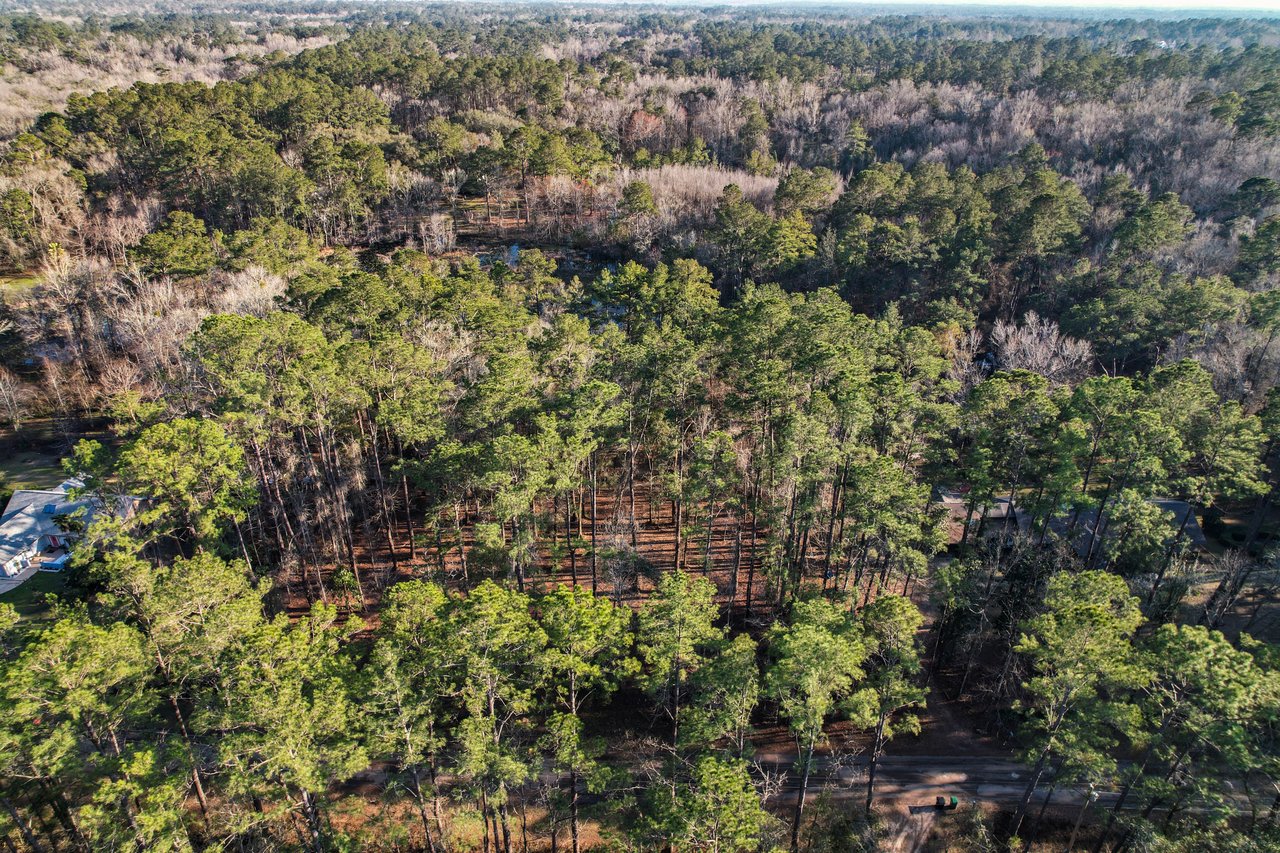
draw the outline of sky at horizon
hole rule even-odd
[[[1118,12],[1131,13],[1145,10],[1159,12],[1181,11],[1223,15],[1228,15],[1232,12],[1269,12],[1280,15],[1280,0],[1159,0],[1019,0],[931,0],[927,3],[920,0],[795,0],[796,5],[867,6],[907,6],[923,9],[933,6],[946,7],[997,7],[1003,9],[1023,8],[1036,10],[1079,9],[1102,11],[1113,9]],[[728,5],[787,5],[787,0],[729,0]],[[679,5],[717,5],[717,0],[671,0]],[[630,0],[637,3],[645,0]]]
[[[1127,11],[1148,9],[1160,11],[1177,10],[1210,12],[1251,11],[1272,11],[1280,13],[1280,0],[1228,0],[1224,2],[1213,2],[1209,0],[1071,0],[1067,2],[1035,2],[1031,0],[1024,2],[1000,2],[993,0],[986,2],[971,0],[934,0],[930,3],[921,3],[916,0],[873,0],[888,5],[965,5],[1020,6],[1039,9],[1050,8],[1083,8],[1103,10],[1111,8]]]

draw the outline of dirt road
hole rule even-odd
[[[1016,762],[981,756],[886,755],[880,759],[874,798],[878,804],[902,809],[932,806],[937,796],[956,796],[963,802],[973,800],[983,803],[1009,807],[1018,805],[1028,780],[1028,768]],[[860,799],[865,797],[866,759],[857,758],[834,765],[827,757],[818,757],[810,790],[814,792],[825,786],[838,799]],[[1052,802],[1061,805],[1082,803],[1088,795],[1087,787],[1063,786],[1053,791]],[[782,789],[782,796],[793,797],[798,791],[799,775],[791,771]],[[775,761],[759,761],[760,766],[771,773],[780,774],[791,769],[791,764]],[[1049,792],[1051,780],[1045,779],[1031,801],[1034,809]],[[1098,804],[1104,806],[1114,802],[1116,792],[1099,791]]]
[[[956,812],[935,809],[935,797],[957,797],[962,806],[972,803],[1014,809],[1022,798],[1029,776],[1028,768],[1016,762],[987,756],[893,755],[882,757],[878,768],[875,795],[876,806],[890,826],[886,851],[893,853],[917,853],[924,849],[938,821],[954,819]],[[861,805],[866,793],[866,761],[863,757],[834,762],[828,757],[819,757],[810,788],[811,796],[821,789],[831,798]],[[1051,780],[1044,780],[1030,802],[1030,815],[1034,815],[1049,796],[1056,807],[1081,806],[1089,795],[1088,789],[1074,786],[1051,788]],[[798,773],[790,772],[782,786],[778,802],[794,801],[799,789]],[[792,769],[785,761],[759,761],[760,767],[771,774],[780,774]],[[1113,805],[1118,795],[1113,791],[1098,791],[1097,809]]]

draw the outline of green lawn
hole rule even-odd
[[[0,595],[0,603],[11,604],[17,609],[21,623],[28,627],[37,624],[46,618],[49,608],[44,599],[45,593],[59,593],[65,588],[67,577],[65,573],[38,572],[16,589]]]
[[[61,466],[60,444],[54,438],[52,425],[47,421],[32,421],[23,425],[19,433],[15,435],[11,428],[0,429],[0,484],[8,485],[6,490],[35,488],[46,489],[54,488],[65,479]]]
[[[65,478],[61,468],[60,457],[43,449],[16,449],[0,456],[0,473],[10,489],[48,489],[57,487]]]
[[[39,282],[39,277],[34,274],[25,274],[9,275],[0,275],[0,299],[3,299],[5,295],[10,294],[16,295],[32,288]]]

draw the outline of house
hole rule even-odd
[[[81,480],[69,479],[53,490],[19,490],[13,494],[0,517],[0,580],[20,578],[24,580],[37,569],[52,566],[52,570],[59,570],[67,561],[58,559],[65,554],[69,545],[78,536],[67,527],[83,529],[102,508],[101,500],[95,495],[73,496],[72,491],[83,487]],[[76,519],[74,524],[66,524],[68,518]]]
[[[1185,501],[1167,498],[1149,498],[1147,502],[1164,511],[1167,528],[1167,541],[1171,542],[1180,536],[1190,547],[1199,550],[1207,550],[1208,542],[1192,507]],[[1098,513],[1096,507],[1079,510],[1078,516],[1071,512],[1057,515],[1049,520],[1048,528],[1055,538],[1065,540],[1070,538],[1074,549],[1081,556],[1087,555],[1098,524]],[[1103,544],[1111,533],[1109,519],[1104,515],[1101,528],[1096,531]],[[1031,528],[1029,515],[1024,522],[1019,509],[1020,521],[1025,531]]]
[[[947,511],[948,545],[956,545],[962,541],[965,522],[969,518],[971,538],[977,534],[980,526],[984,537],[995,536],[1007,531],[1009,523],[1015,520],[1018,531],[1025,535],[1041,535],[1028,510],[1016,505],[1011,512],[1009,498],[995,498],[989,505],[976,507],[970,518],[968,488],[963,486],[954,490],[939,488],[935,491],[936,499]],[[1087,555],[1097,522],[1097,509],[1082,509],[1078,514],[1068,511],[1057,514],[1048,521],[1049,538],[1062,540],[1071,539],[1074,548],[1081,557]],[[1149,502],[1165,512],[1171,540],[1180,535],[1194,549],[1205,550],[1208,544],[1195,514],[1187,502],[1168,498],[1149,498]],[[1107,521],[1105,517],[1099,534],[1105,543],[1108,535]]]
[[[935,499],[947,512],[946,524],[948,545],[958,545],[964,537],[964,529],[967,518],[971,537],[981,528],[984,536],[992,536],[1005,528],[1011,520],[1019,519],[1022,510],[1014,508],[1011,519],[1009,498],[995,498],[987,505],[976,505],[970,517],[969,506],[969,490],[966,485],[955,489],[939,488],[935,490]]]

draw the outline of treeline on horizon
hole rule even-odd
[[[1280,421],[1280,32],[1270,19],[1126,21],[944,18],[594,7],[251,4],[197,12],[0,17],[0,59],[23,72],[145,55],[192,79],[73,93],[6,140],[0,153],[0,260],[10,272],[0,310],[0,414],[17,442],[46,426],[104,511],[84,530],[63,590],[36,613],[0,602],[0,837],[14,850],[214,849],[241,850],[876,850],[891,842],[876,786],[881,757],[922,728],[927,698],[960,726],[981,725],[1030,768],[1020,803],[999,813],[970,807],[937,831],[940,850],[1089,848],[1164,851],[1273,849],[1280,787],[1274,494]],[[1118,793],[1109,804],[1055,815],[1041,801],[1091,786]],[[756,747],[785,729],[794,741],[794,767],[760,762]],[[864,759],[856,794],[833,780],[851,753]]]

